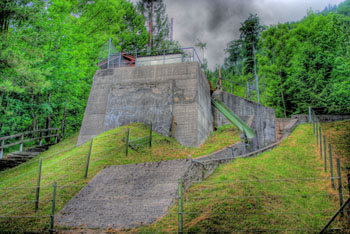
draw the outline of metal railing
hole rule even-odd
[[[106,60],[100,61],[98,65],[101,69],[118,68],[123,67],[146,66],[177,63],[194,62],[198,62],[201,66],[202,62],[195,48],[193,47],[189,47],[187,48],[172,49],[156,50],[141,50],[130,52],[124,52],[116,54],[109,54]]]

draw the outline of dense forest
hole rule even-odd
[[[118,51],[132,51],[150,48],[155,49],[169,47],[169,24],[165,5],[161,0],[154,6],[150,0],[140,0],[134,5],[126,0],[108,0],[100,1],[78,0],[0,0],[0,136],[8,135],[22,131],[64,126],[66,136],[76,132],[80,127],[94,74],[98,68],[97,63],[100,49],[110,38]],[[350,43],[350,0],[346,1],[337,6],[328,6],[321,12],[310,12],[300,21],[267,26],[262,26],[258,15],[250,15],[241,25],[239,39],[229,42],[225,51],[227,56],[224,65],[220,66],[220,73],[224,81],[223,85],[226,90],[253,100],[257,100],[257,87],[259,87],[259,102],[276,109],[277,116],[287,116],[306,112],[308,106],[323,108],[324,112],[335,113],[350,112]],[[209,78],[215,87],[219,76],[219,67],[212,71],[206,69]],[[152,39],[148,35],[148,25],[152,25]]]

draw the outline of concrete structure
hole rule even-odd
[[[120,126],[135,122],[140,122],[148,124],[153,121],[153,130],[166,136],[170,136],[172,132],[177,140],[183,145],[196,147],[203,143],[209,135],[212,130],[212,115],[210,91],[208,82],[197,62],[188,62],[190,63],[170,64],[149,66],[129,67],[100,70],[95,74],[83,121],[78,140],[78,146],[83,143],[103,132]]]
[[[168,55],[151,56],[147,56],[137,57],[136,62],[136,66],[144,66],[159,65],[166,64],[181,63],[185,62],[185,59],[184,54],[166,54]]]
[[[250,151],[258,149],[264,147],[273,143],[276,141],[275,132],[275,113],[274,109],[264,106],[254,102],[231,94],[221,91],[216,91],[213,95],[213,97],[221,101],[225,104],[237,115],[246,122],[250,119],[252,122],[250,125],[255,132],[256,136],[250,143],[251,147]],[[220,126],[226,124],[231,124],[218,110],[214,109],[214,122],[216,126]]]

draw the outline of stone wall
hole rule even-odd
[[[209,85],[204,75],[197,62],[190,63],[168,64],[163,65],[119,68],[100,70],[96,72],[87,105],[78,141],[78,145],[87,141],[92,137],[111,129],[134,122],[140,122],[148,124],[152,121],[153,125],[153,130],[166,136],[170,135],[172,131],[172,119],[174,119],[174,137],[182,144],[188,146],[198,146],[204,142],[212,130],[212,114]]]
[[[275,132],[275,113],[274,109],[261,105],[257,103],[234,95],[221,91],[216,91],[213,95],[213,97],[223,102],[237,115],[242,119],[246,121],[253,116],[253,118],[251,126],[255,133],[256,137],[251,142],[251,150],[255,150],[264,147],[273,143],[276,141]],[[214,108],[214,122],[216,126],[225,125],[230,123],[221,113]]]

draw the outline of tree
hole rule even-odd
[[[164,49],[170,46],[169,40],[170,26],[167,14],[166,13],[166,6],[163,0],[138,0],[136,7],[139,13],[144,16],[148,25],[149,31],[149,40],[148,47],[153,50],[158,49]]]

